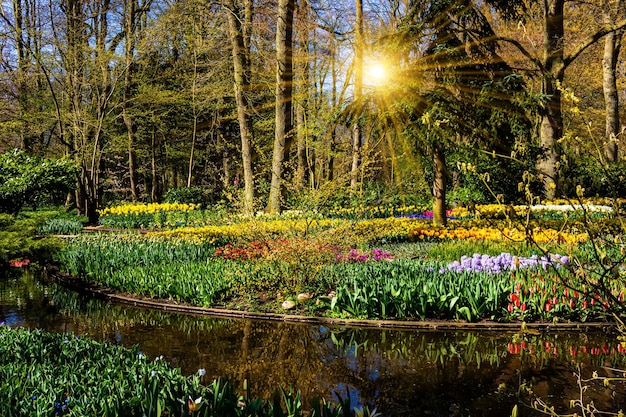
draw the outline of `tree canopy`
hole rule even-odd
[[[473,189],[487,199],[492,191],[510,202],[521,197],[516,185],[524,171],[531,172],[548,196],[568,192],[575,171],[577,181],[591,185],[603,163],[621,164],[619,86],[624,79],[619,63],[624,7],[622,0],[603,0],[600,5],[587,2],[471,0],[360,2],[356,11],[353,2],[280,3],[276,0],[229,0],[224,2],[137,0],[123,2],[70,0],[49,4],[36,0],[14,0],[0,11],[0,149],[20,148],[31,157],[57,158],[67,154],[78,168],[73,204],[94,221],[97,209],[112,200],[161,200],[168,190],[201,187],[214,199],[251,213],[261,209],[297,208],[313,200],[305,196],[333,190],[334,198],[324,204],[353,204],[367,195],[413,202],[431,200],[433,176],[441,177],[443,191],[453,191],[469,184],[454,163],[471,163],[491,174],[491,191],[474,182]],[[605,150],[599,162],[581,164],[567,157],[572,154],[593,155],[598,147]],[[570,87],[585,104],[585,114],[571,112]],[[381,79],[369,79],[368,67],[379,61],[387,67]],[[276,25],[279,13],[292,19],[287,26]],[[396,197],[383,196],[382,190],[394,190]],[[604,52],[598,43],[609,34]],[[437,164],[444,170],[435,176]]]

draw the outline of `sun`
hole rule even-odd
[[[384,63],[380,62],[372,62],[367,64],[365,68],[365,79],[366,83],[372,85],[376,86],[380,86],[386,83],[388,79],[389,72]]]

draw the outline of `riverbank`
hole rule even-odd
[[[500,323],[486,320],[478,322],[468,322],[449,320],[378,320],[333,318],[282,313],[270,313],[217,308],[200,307],[187,304],[138,296],[126,293],[117,292],[113,289],[89,283],[81,279],[64,274],[53,268],[48,274],[54,281],[67,288],[109,302],[161,311],[212,317],[234,318],[305,324],[380,329],[415,330],[450,331],[523,332],[527,331],[554,332],[581,332],[592,331],[611,332],[617,330],[617,324],[609,322],[592,322],[588,323],[564,322],[556,320],[552,322],[518,322]]]

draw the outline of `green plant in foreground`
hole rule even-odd
[[[60,218],[54,218],[47,221],[35,229],[38,234],[50,235],[54,234],[63,235],[75,235],[81,233],[83,225],[81,221],[77,220],[66,219]]]
[[[54,334],[38,330],[12,329],[0,322],[0,415],[17,417],[81,415],[98,416],[133,416],[159,417],[168,415],[185,416],[208,416],[266,417],[307,415],[323,417],[356,416],[375,416],[375,411],[346,409],[346,402],[333,406],[324,405],[320,408],[318,399],[313,401],[313,412],[304,413],[298,391],[279,389],[273,401],[254,400],[237,394],[229,382],[218,379],[203,385],[204,369],[191,376],[183,376],[178,368],[173,368],[159,357],[151,361],[136,348],[129,349],[67,334]]]

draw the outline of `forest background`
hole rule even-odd
[[[3,0],[0,4],[0,152],[4,152],[3,166],[43,166],[66,185],[69,165],[53,165],[50,161],[73,161],[76,179],[73,193],[47,193],[45,201],[23,200],[28,204],[65,203],[95,221],[99,209],[114,201],[160,201],[174,197],[252,213],[258,210],[320,209],[361,204],[434,204],[435,222],[444,223],[446,205],[488,202],[515,202],[535,195],[550,199],[561,196],[626,196],[626,172],[620,140],[625,68],[621,44],[626,24],[625,0],[564,1],[443,0],[413,2],[402,0],[352,1],[300,0],[94,0]],[[14,205],[14,196],[2,189]],[[51,191],[53,184],[38,184]]]

